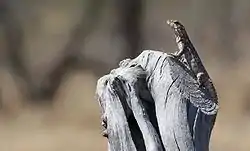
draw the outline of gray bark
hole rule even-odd
[[[211,80],[202,63],[185,30],[184,26],[177,21],[168,21],[169,26],[174,30],[176,41],[179,51],[174,54],[169,54],[158,51],[148,50],[143,51],[139,56],[134,59],[128,59],[121,61],[118,68],[113,70],[108,74],[99,79],[97,83],[97,96],[102,112],[102,125],[104,128],[104,136],[108,137],[109,147],[109,151],[180,151],[209,151],[209,140],[218,110],[218,105],[216,92]]]

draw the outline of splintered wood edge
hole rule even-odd
[[[112,128],[113,134],[112,138],[108,138],[109,140],[109,151],[119,151],[124,150],[128,151],[132,150],[141,151],[145,151],[142,146],[142,148],[138,148],[138,146],[134,146],[134,145],[138,145],[138,141],[137,143],[129,142],[122,142],[125,141],[124,139],[118,140],[114,138],[120,138],[124,133],[122,132],[126,132],[126,136],[123,136],[131,139],[133,137],[129,134],[132,134],[132,132],[129,132],[128,126],[123,127],[119,124],[126,122],[124,124],[129,121],[123,120],[125,121],[120,121],[117,126],[113,125]],[[186,32],[184,27],[179,21],[173,20],[166,21],[174,31],[175,32],[176,40],[177,44],[181,43],[184,45],[178,45],[179,50],[184,52],[185,47],[187,47],[191,48],[192,53],[193,57],[195,57],[199,59],[199,57],[191,42],[188,38],[187,32]],[[203,135],[203,133],[207,135],[210,135],[215,121],[216,113],[212,115],[206,115],[209,116],[209,120],[207,119],[204,121],[196,121],[198,119],[194,119],[196,124],[194,128],[197,129],[197,134],[194,134],[198,136],[198,137]],[[162,150],[160,142],[156,141],[156,142],[152,140],[156,139],[154,137],[150,138],[152,136],[146,137],[152,141],[146,141],[148,142],[150,143],[144,144],[146,148],[147,145],[147,147],[146,151],[160,151]],[[112,82],[116,76],[120,76],[119,74],[115,74],[114,75],[116,69],[115,69],[111,71],[110,75],[112,75],[113,74],[113,76],[108,77],[109,75],[107,75],[97,81],[104,87],[107,79],[111,78]],[[125,68],[130,68],[130,65],[131,59],[128,59],[124,61],[121,61],[120,66],[118,69],[124,73],[127,71],[122,71],[121,67]],[[199,144],[198,149],[204,148],[210,142],[207,139],[202,137],[204,142],[200,143],[197,144]],[[139,109],[137,112],[136,110],[137,117],[136,122],[140,121],[144,122],[145,121],[149,121],[143,117],[138,117],[141,113],[138,114]],[[99,102],[102,109],[103,111],[105,107],[104,105],[103,107],[104,100],[102,100],[98,99]],[[133,110],[140,108],[142,109],[142,106],[138,106],[138,105],[139,104],[134,104],[134,107],[131,112],[135,112]],[[105,122],[104,126],[106,129],[108,124],[106,120],[103,120],[108,117],[106,117],[101,119]],[[149,135],[148,130],[150,129],[145,129],[145,127],[142,133],[147,134]],[[198,113],[198,109],[195,118],[200,117],[202,113]],[[97,90],[100,95],[100,89],[103,89],[100,87],[98,87]],[[126,108],[122,111],[126,114],[128,114]],[[135,74],[133,72],[129,72],[125,74]],[[113,120],[117,120],[115,119],[107,119],[113,121],[112,123],[115,124]],[[141,122],[142,126],[145,126],[148,124],[142,123]],[[137,99],[140,97],[136,96],[132,96]],[[119,115],[118,113],[116,118],[119,118],[120,114]],[[185,144],[184,146],[181,146],[182,149],[185,148]],[[124,145],[126,144],[131,144],[128,146]],[[172,150],[173,149],[177,149],[173,146]],[[204,69],[206,71],[203,65],[201,64]],[[131,105],[136,102],[131,102],[133,103],[129,105]],[[195,61],[200,61],[201,63],[201,60],[197,60]],[[108,136],[108,132],[107,131],[107,135],[104,136]],[[174,135],[174,141],[176,139]],[[119,102],[122,103],[121,99]],[[197,142],[196,138],[194,141]],[[168,149],[171,148],[169,145]],[[145,141],[145,136],[143,142]],[[153,144],[149,147],[150,145],[148,144]],[[211,81],[212,86],[213,88],[213,85]],[[216,93],[215,90],[214,88],[214,92]],[[125,117],[123,116],[122,120]],[[180,147],[180,146],[177,145],[177,147]],[[177,129],[181,129],[179,128],[177,127]],[[131,78],[126,77],[129,79]],[[182,46],[184,47],[179,47]],[[137,120],[140,119],[142,120]],[[168,136],[171,137],[173,136]]]

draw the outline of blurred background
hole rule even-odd
[[[161,50],[165,52],[174,52],[177,48],[174,43],[173,34],[166,24],[166,19],[176,19],[181,21],[185,26],[217,89],[221,108],[213,132],[210,146],[212,151],[231,150],[250,151],[250,63],[250,0],[244,0],[102,0],[0,0],[0,151],[83,151],[87,150],[100,151],[108,150],[106,139],[101,136],[99,104],[94,98],[96,82],[99,77],[107,73],[113,68],[117,67],[118,62],[122,59],[137,56],[142,50],[147,49]]]

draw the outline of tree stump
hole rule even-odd
[[[96,92],[102,115],[103,136],[108,138],[108,151],[208,151],[211,132],[213,128],[218,110],[217,95],[214,86],[187,34],[183,25],[177,21],[171,20],[167,22],[174,32],[176,42],[179,50],[173,54],[168,54],[160,51],[146,50],[141,53],[138,57],[121,61],[118,68],[113,70],[108,74],[98,80]]]

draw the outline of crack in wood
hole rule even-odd
[[[177,21],[169,21],[170,26],[174,31],[179,52],[170,55],[159,51],[147,50],[143,51],[139,56],[134,59],[121,61],[119,68],[113,70],[106,76],[98,80],[96,92],[100,106],[107,119],[107,127],[109,132],[108,136],[109,146],[109,151],[202,151],[208,151],[211,134],[218,111],[218,103],[214,86],[197,53],[187,35],[184,26]]]

